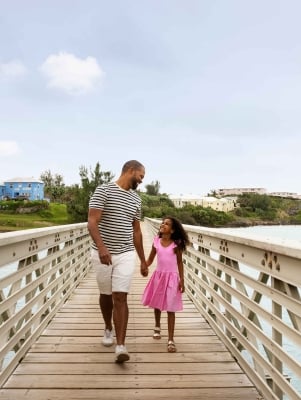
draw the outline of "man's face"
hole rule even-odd
[[[133,173],[131,183],[131,188],[134,190],[136,190],[139,184],[141,184],[143,180],[145,174],[145,170],[144,168],[140,168],[142,169],[134,170]]]

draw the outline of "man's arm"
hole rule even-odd
[[[90,235],[95,243],[98,249],[99,257],[102,264],[104,264],[108,265],[112,264],[111,256],[108,250],[104,244],[101,235],[99,231],[98,225],[101,219],[102,215],[102,210],[90,208],[89,210],[88,217],[88,228]]]
[[[144,249],[143,244],[143,239],[141,230],[140,223],[138,220],[134,220],[133,223],[133,235],[134,245],[139,258],[141,263],[140,268],[141,273],[144,277],[148,275],[148,268],[146,264]]]

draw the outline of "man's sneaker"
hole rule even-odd
[[[112,346],[114,342],[113,330],[105,329],[103,338],[102,339],[102,344],[105,346]]]
[[[130,358],[130,357],[125,346],[123,345],[117,345],[115,350],[116,358],[116,360],[115,358],[116,363],[122,363],[129,360]]]

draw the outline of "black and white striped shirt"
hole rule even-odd
[[[118,254],[134,250],[133,233],[133,228],[132,224],[134,220],[141,220],[141,199],[135,191],[131,190],[125,190],[121,188],[114,182],[111,182],[97,187],[89,202],[89,208],[104,210],[99,224],[99,228],[104,244],[109,250],[111,254]],[[97,249],[95,243],[92,243],[92,248]]]

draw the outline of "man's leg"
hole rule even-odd
[[[113,302],[114,306],[113,311],[113,319],[115,328],[115,332],[117,345],[125,345],[125,340],[129,313],[127,301],[127,293],[121,292],[113,292]]]
[[[99,299],[99,303],[102,314],[104,321],[105,324],[104,335],[102,339],[102,344],[105,346],[109,346],[113,345],[114,341],[114,339],[112,327],[112,318],[113,306],[112,295],[100,294]]]
[[[112,286],[113,308],[113,320],[115,328],[116,340],[116,346],[115,351],[116,357],[115,361],[120,363],[129,360],[130,357],[125,346],[125,342],[129,313],[127,301],[127,295],[130,289],[131,282],[135,267],[135,251],[127,252],[114,257],[114,266],[112,276]]]
[[[99,303],[105,324],[105,329],[112,331],[112,320],[113,304],[112,295],[99,294]]]

